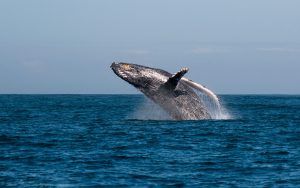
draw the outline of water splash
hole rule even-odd
[[[144,96],[144,101],[137,107],[133,113],[134,114],[129,115],[128,119],[147,120],[172,120],[172,117],[158,105],[149,99],[145,97]]]
[[[228,111],[224,105],[222,105],[219,99],[217,100],[198,90],[194,89],[195,93],[199,96],[206,108],[210,115],[211,115],[212,119],[220,120],[225,119],[232,119],[232,117],[230,113]]]
[[[139,105],[136,108],[132,114],[131,114],[127,117],[128,119],[145,120],[173,120],[171,116],[157,104],[145,97],[144,96],[144,101]],[[232,119],[231,115],[221,103],[219,102],[220,100],[216,101],[212,98],[204,93],[198,90],[194,89],[195,92],[200,98],[207,109],[213,120],[214,119],[219,120]]]

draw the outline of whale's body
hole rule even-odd
[[[191,86],[191,82],[186,79],[181,79],[188,70],[185,68],[180,71],[174,75],[166,71],[160,69],[152,68],[134,64],[122,63],[113,63],[111,67],[115,73],[115,74],[135,87],[139,90],[146,96],[163,108],[173,119],[178,120],[189,120],[210,119],[211,117],[203,102],[199,96],[195,92]]]

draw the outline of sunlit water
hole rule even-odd
[[[92,186],[134,186],[138,187],[159,186],[228,187],[300,187],[300,96],[276,96],[230,95],[220,96],[221,102],[233,118],[229,119],[193,121],[143,120],[142,115],[147,116],[145,106],[145,98],[141,95],[0,95],[0,187],[9,186],[16,187],[48,186],[69,187]],[[165,116],[153,107],[153,114],[145,118]]]

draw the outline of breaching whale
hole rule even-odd
[[[166,111],[173,119],[178,120],[191,120],[210,119],[211,116],[200,97],[195,92],[193,89],[197,89],[202,91],[214,100],[218,106],[219,105],[217,96],[212,92],[206,88],[201,85],[194,82],[183,77],[188,71],[188,68],[183,68],[178,72],[176,74],[172,74],[166,71],[160,69],[147,67],[141,65],[125,63],[115,63],[115,62],[110,65],[115,74],[132,85],[139,90],[146,96],[156,103]]]

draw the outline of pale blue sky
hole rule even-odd
[[[182,67],[189,67],[190,71],[186,77],[205,85],[217,93],[253,93],[261,93],[300,94],[300,0],[250,0],[246,1],[234,0],[209,0],[203,1],[179,0],[93,0],[43,0],[28,0],[24,1],[10,0],[0,0],[0,93],[138,93],[135,89],[117,77],[109,68],[110,64],[114,61],[120,61],[150,66],[164,69],[171,72],[176,72]]]

